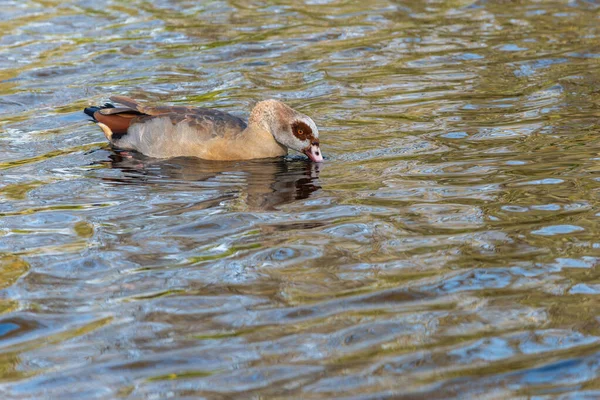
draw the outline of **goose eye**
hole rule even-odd
[[[293,135],[297,138],[302,141],[307,140],[312,140],[312,129],[305,123],[301,121],[297,121],[292,124],[291,128]]]

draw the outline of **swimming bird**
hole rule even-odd
[[[108,103],[104,105],[85,108],[84,112],[93,118],[113,146],[125,150],[134,150],[151,157],[164,158],[183,156],[193,156],[208,160],[242,160],[275,157],[286,155],[289,148],[305,154],[314,162],[322,162],[323,158],[319,145],[319,133],[314,121],[309,117],[276,100],[267,100],[258,102],[251,112],[248,122],[228,113],[214,109],[186,106],[149,106],[124,96],[113,96],[109,99],[119,106]]]

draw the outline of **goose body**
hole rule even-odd
[[[180,106],[146,106],[130,98],[122,96],[112,96],[110,100],[119,105],[108,104],[98,107],[89,107],[84,110],[100,126],[109,142],[117,148],[137,151],[151,157],[164,158],[183,156],[191,156],[209,160],[242,160],[283,156],[287,154],[289,148],[305,154],[314,162],[322,162],[323,158],[319,148],[318,129],[311,118],[276,100],[267,100],[257,103],[250,115],[248,123],[237,117],[219,110],[198,107]]]

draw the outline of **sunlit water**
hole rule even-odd
[[[30,399],[279,398],[329,399],[334,398],[600,398],[600,3],[596,1],[297,1],[114,1],[0,0],[0,397]],[[254,102],[275,96],[314,118],[320,128],[326,163],[317,166],[296,155],[283,160],[221,163],[189,159],[157,160],[111,150],[99,129],[80,112],[86,105],[104,103],[111,94],[125,94],[145,101],[216,107],[246,117]]]

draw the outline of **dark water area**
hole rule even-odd
[[[0,396],[4,399],[230,399],[234,398],[581,399],[600,397],[600,1],[554,1],[389,1],[110,1],[0,0]],[[316,165],[293,153],[289,158],[226,163],[187,158],[160,160],[110,149],[99,129],[80,111],[90,104],[101,104],[116,93],[149,102],[214,107],[245,118],[255,102],[274,97],[311,116],[319,126],[326,163]]]

